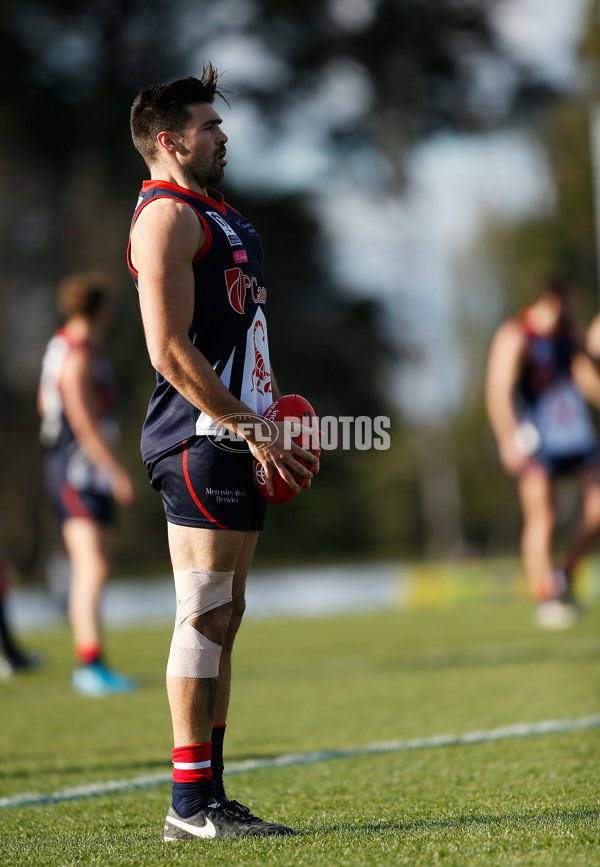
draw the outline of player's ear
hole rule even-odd
[[[177,152],[179,145],[179,141],[170,131],[161,131],[157,136],[157,140],[160,146],[171,153]]]

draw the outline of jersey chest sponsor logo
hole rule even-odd
[[[250,294],[253,302],[257,304],[266,303],[267,295],[267,291],[265,287],[258,286],[257,277],[250,277],[244,274],[240,268],[231,268],[224,272],[227,291],[229,300],[231,305],[236,312],[243,314],[247,295]]]
[[[243,218],[237,219],[237,224],[249,234],[254,235],[258,235],[251,223]]]
[[[218,212],[207,211],[207,216],[211,217],[213,221],[219,225],[225,234],[229,242],[230,246],[241,246],[242,242],[231,226],[227,222]]]

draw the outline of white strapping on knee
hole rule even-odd
[[[190,623],[203,614],[232,601],[232,588],[234,572],[219,572],[192,567],[187,570],[175,570],[174,574],[177,603],[176,621],[167,668],[167,674],[172,676],[198,678],[215,678],[218,674],[221,646],[209,639]]]

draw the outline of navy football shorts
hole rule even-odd
[[[186,441],[175,450],[147,464],[151,484],[161,495],[167,521],[179,525],[212,529],[226,529],[246,531],[263,529],[266,504],[258,492],[254,481],[252,456],[246,443],[228,443],[227,447],[215,444],[214,437],[202,435]]]
[[[549,454],[541,447],[532,457],[533,461],[542,465],[550,477],[554,477],[575,475],[597,465],[600,460],[600,449],[595,447],[584,452],[579,452],[558,457]]]
[[[113,523],[115,516],[114,501],[112,496],[91,487],[77,488],[67,480],[66,472],[67,456],[61,449],[47,452],[45,459],[45,470],[46,486],[55,512],[61,524],[71,518],[86,518],[108,526]]]

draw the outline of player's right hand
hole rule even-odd
[[[514,436],[510,435],[499,442],[499,454],[501,462],[506,472],[512,476],[518,476],[524,469],[528,461],[528,456],[520,449],[515,441]]]
[[[267,491],[273,495],[273,478],[275,473],[279,474],[293,491],[298,492],[300,488],[292,474],[292,470],[303,478],[312,479],[313,474],[301,460],[313,465],[315,461],[315,456],[292,440],[288,443],[290,439],[286,432],[286,424],[289,428],[289,422],[272,422],[279,429],[279,435],[275,438],[264,441],[255,441],[248,439],[248,445],[253,455],[264,466]]]

